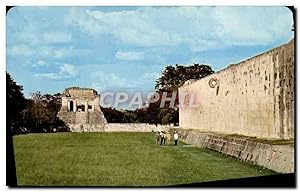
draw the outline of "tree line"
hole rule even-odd
[[[59,93],[53,95],[49,94],[44,94],[44,95],[39,92],[31,93],[31,98],[25,98],[22,92],[24,88],[20,85],[18,85],[10,75],[10,74],[6,72],[7,105],[6,107],[7,113],[7,120],[10,122],[7,122],[11,127],[13,134],[16,134],[30,132],[50,132],[54,129],[61,129],[61,131],[65,131],[67,128],[62,121],[57,118],[57,114],[60,108],[61,104],[61,94]]]

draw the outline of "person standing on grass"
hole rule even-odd
[[[160,145],[164,144],[163,143],[163,134],[161,130],[160,132]]]
[[[166,139],[165,137],[167,145],[170,145],[171,143],[172,135],[171,137],[170,129],[166,134]]]
[[[161,135],[160,137],[160,132],[158,130],[155,135],[157,147],[159,145],[160,139]]]
[[[164,145],[163,144],[165,145],[165,136],[164,131],[161,131],[160,134],[160,145]]]
[[[167,136],[165,131],[163,131],[163,145],[166,145],[166,138]]]
[[[178,135],[177,131],[175,131],[174,136],[175,145],[177,145],[178,139]]]

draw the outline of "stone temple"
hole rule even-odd
[[[62,105],[60,110],[58,113],[58,117],[69,127],[72,132],[98,132],[103,131],[107,123],[106,119],[103,114],[100,107],[100,95],[98,95],[97,91],[93,89],[85,88],[74,87],[70,87],[65,89],[62,96]]]

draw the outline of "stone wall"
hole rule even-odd
[[[63,119],[63,122],[66,124],[75,124],[76,114],[77,113],[68,111],[67,107],[66,106],[62,106],[59,112],[58,113],[58,117],[61,119]]]
[[[102,123],[98,124],[80,123],[76,124],[72,123],[67,124],[67,125],[70,129],[70,131],[75,132],[150,132],[155,131],[153,132],[160,131],[167,131],[171,128],[175,128],[174,127],[173,125],[156,125],[144,123]]]
[[[244,161],[250,162],[278,172],[285,173],[294,173],[294,147],[289,145],[273,145],[238,137],[232,136],[227,136],[210,133],[200,132],[196,130],[178,129],[179,133],[180,139],[189,144],[191,144],[197,147],[210,149],[216,151],[226,154]]]
[[[179,123],[180,127],[184,128],[231,134],[238,134],[263,138],[281,138],[285,139],[294,138],[294,85],[295,81],[294,74],[294,39],[288,43],[246,60],[238,64],[231,65],[227,68],[192,83],[183,86],[179,88],[179,92],[188,92],[196,94],[195,101],[199,107],[190,108],[186,107],[180,108],[179,115]],[[215,84],[211,84],[214,80]]]
[[[67,125],[70,129],[71,132],[103,132],[105,131],[105,127],[108,125],[104,124],[91,124],[85,123],[83,124],[67,124]]]
[[[171,125],[158,125],[143,123],[108,123],[104,130],[107,132],[150,132],[155,131],[153,132],[160,131],[166,131],[170,128],[172,128],[175,126]]]

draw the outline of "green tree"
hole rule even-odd
[[[197,80],[202,78],[215,72],[207,65],[194,64],[190,66],[184,66],[176,64],[175,66],[170,65],[166,67],[161,76],[156,81],[155,88],[157,93],[162,96],[162,92],[167,92],[168,97],[171,97],[173,90],[177,93],[176,95],[175,106],[178,104],[178,88],[182,86],[186,81],[192,79]],[[160,108],[161,97],[160,100],[155,103],[150,104],[148,109],[148,113],[157,115],[151,119],[155,120],[155,123],[168,124],[172,123],[177,124],[179,121],[179,113],[178,108],[170,108],[169,103],[171,102],[167,102],[163,108]]]
[[[7,122],[12,129],[13,133],[15,133],[19,132],[21,127],[22,121],[22,110],[25,108],[26,104],[26,100],[22,92],[23,91],[23,87],[22,86],[17,84],[7,71],[6,73],[6,96],[7,96],[6,100],[6,104],[7,118],[8,122]]]
[[[101,109],[108,123],[123,123],[124,121],[123,122],[124,117],[124,113],[123,112],[110,107],[108,108],[102,108],[101,106]]]
[[[177,89],[181,86],[188,80],[193,79],[197,80],[202,78],[215,72],[207,65],[194,64],[190,66],[184,66],[176,64],[175,67],[171,65],[167,66],[166,67],[164,71],[162,72],[162,76],[156,80],[156,82],[155,89],[159,91],[177,91]]]
[[[24,124],[29,128],[31,132],[39,132],[50,131],[54,128],[58,128],[56,127],[59,126],[65,125],[57,118],[57,114],[60,108],[61,104],[61,95],[58,93],[53,95],[49,94],[42,95],[40,92],[36,92],[31,94],[31,98],[27,100],[27,105],[24,111],[23,112]]]

